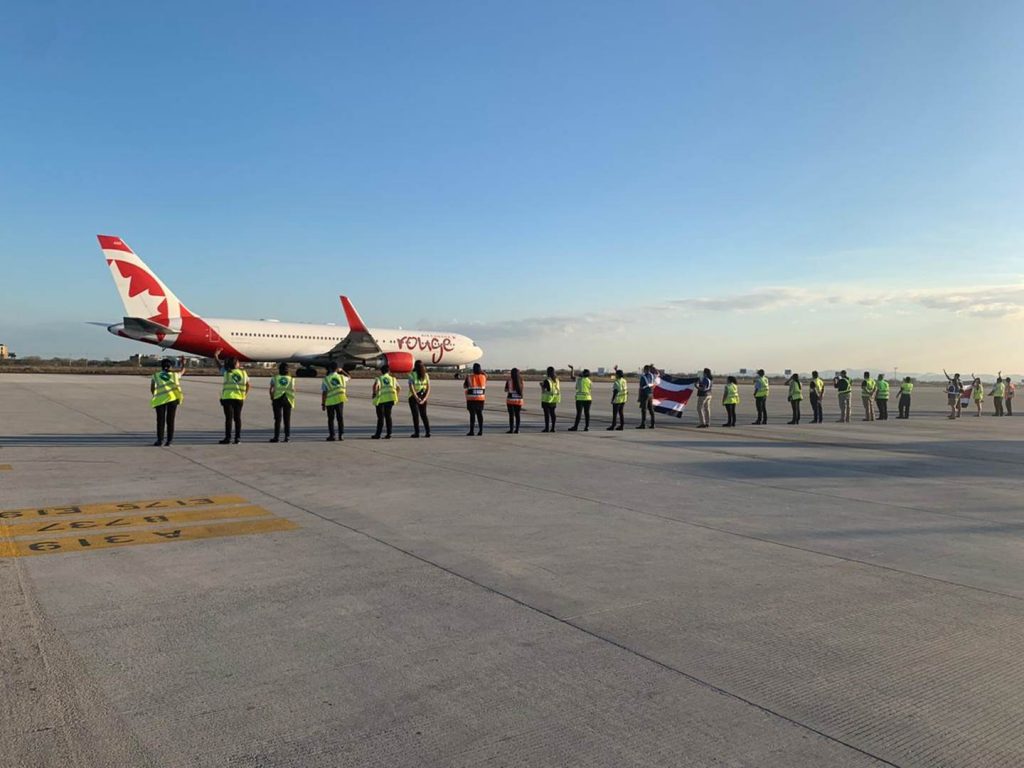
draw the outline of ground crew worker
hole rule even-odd
[[[229,357],[224,360],[222,390],[220,400],[225,418],[225,437],[219,444],[229,444],[231,440],[231,429],[234,425],[234,444],[240,443],[241,420],[241,414],[244,402],[251,387],[247,373],[239,368],[237,360],[233,357]]]
[[[179,405],[183,400],[183,394],[180,383],[180,376],[184,374],[184,368],[180,373],[172,370],[172,361],[166,358],[161,361],[161,370],[153,375],[150,382],[151,400],[151,406],[155,409],[157,425],[157,438],[153,446],[170,446],[173,439],[174,433],[176,412]]]
[[[865,415],[863,421],[875,421],[874,402],[874,398],[877,387],[876,381],[872,378],[870,372],[865,371],[861,383],[861,394]]]
[[[994,416],[1003,416],[1004,412],[1003,408],[1005,392],[1005,386],[1000,373],[990,394],[993,398],[994,410]]]
[[[906,376],[904,380],[900,383],[900,394],[898,404],[899,414],[898,419],[910,419],[911,398],[914,385],[910,376]]]
[[[549,366],[546,370],[546,377],[540,384],[542,392],[541,397],[541,402],[545,425],[542,432],[555,432],[557,403],[560,403],[560,384],[553,367]]]
[[[976,417],[980,417],[982,412],[983,405],[985,394],[984,388],[980,378],[974,377],[972,381],[971,394],[971,398],[975,405],[976,409]]]
[[[786,424],[795,425],[800,423],[801,412],[800,414],[801,401],[803,400],[802,387],[798,374],[794,373],[789,380],[788,385],[788,401],[790,402],[792,410],[792,419]]]
[[[845,369],[833,378],[833,385],[837,392],[837,397],[840,415],[837,423],[849,423],[851,416],[852,383]]]
[[[321,405],[322,411],[326,411],[328,424],[329,434],[325,441],[343,441],[344,429],[344,405],[347,401],[347,385],[349,377],[343,369],[339,370],[337,363],[332,360],[327,363],[327,373],[322,381],[321,390]],[[335,422],[337,426],[337,437],[335,437]]]
[[[584,418],[584,431],[589,431],[590,413],[592,402],[592,382],[589,369],[584,369],[578,377],[575,373],[574,367],[570,364],[569,369],[571,378],[575,383],[575,398],[576,412],[574,425],[567,431],[578,431],[582,414]]]
[[[1015,395],[1015,386],[1011,378],[1009,376],[1004,379],[1005,385],[1004,403],[1005,405],[1005,415],[1009,416],[1013,416],[1012,407],[1012,402]]]
[[[698,428],[707,428],[710,426],[711,404],[711,400],[713,384],[713,380],[710,368],[705,368],[699,381],[697,387],[697,396]]]
[[[735,376],[729,375],[724,389],[722,403],[726,410],[727,414],[727,422],[721,426],[725,427],[736,427],[736,408],[740,401],[738,382]]]
[[[616,366],[611,399],[612,407],[612,424],[606,429],[609,431],[616,430],[620,431],[624,429],[624,406],[628,399],[628,384],[624,372]],[[615,425],[618,420],[618,426]]]
[[[482,436],[483,412],[485,401],[485,394],[487,379],[479,363],[474,363],[471,374],[464,381],[464,385],[467,407],[470,417],[470,426],[467,436],[474,436],[474,424],[477,425],[475,436]]]
[[[523,381],[518,368],[512,368],[508,378],[505,383],[506,403],[509,421],[509,427],[507,434],[519,434],[523,401]]]
[[[819,376],[818,371],[813,371],[810,386],[810,402],[812,409],[812,423],[818,424],[823,423],[823,397],[825,385],[824,381]]]
[[[284,424],[284,442],[290,442],[290,431],[291,413],[295,406],[295,393],[294,378],[289,375],[289,368],[287,363],[280,363],[278,367],[278,375],[271,377],[269,389],[274,420],[274,436],[268,441],[274,443],[279,442],[282,423]]]
[[[884,378],[884,374],[880,373],[877,377],[876,388],[876,401],[878,409],[878,416],[879,420],[888,420],[888,401],[890,394],[890,383]]]
[[[385,439],[391,439],[392,433],[392,410],[394,405],[398,400],[398,386],[395,377],[390,374],[390,369],[387,363],[383,363],[380,367],[380,375],[375,379],[372,389],[372,401],[375,407],[377,419],[376,430],[370,439],[381,439],[383,431]]]
[[[412,415],[414,430],[410,437],[419,439],[420,433],[420,421],[422,420],[426,438],[430,438],[430,426],[427,411],[427,401],[429,397],[430,385],[430,380],[422,360],[417,360],[408,378],[408,401]]]
[[[753,425],[767,425],[767,413],[766,404],[769,391],[769,381],[763,369],[759,369],[754,380],[754,395],[757,417]]]
[[[955,419],[961,416],[962,407],[963,387],[959,373],[955,373],[953,377],[949,377],[948,373],[943,369],[944,374],[947,379],[947,403],[950,408],[950,412],[949,419]]]
[[[653,404],[653,394],[657,374],[652,365],[649,364],[644,366],[639,382],[638,401],[641,413],[641,423],[635,428],[640,429],[647,429],[646,422],[649,413],[650,418],[650,428],[654,429],[655,415]]]

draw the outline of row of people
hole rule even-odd
[[[971,384],[964,386],[959,372],[951,376],[943,370],[947,380],[947,402],[950,409],[949,419],[960,418],[964,399],[975,404],[977,418],[981,416],[986,395],[985,388],[981,378],[971,375]],[[1009,376],[1004,378],[1000,372],[989,394],[992,398],[994,411],[993,416],[1013,416],[1012,404],[1015,393],[1015,385]]]

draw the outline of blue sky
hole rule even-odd
[[[5,74],[0,140],[0,338],[24,353],[125,356],[139,347],[81,322],[120,319],[121,309],[93,235],[119,234],[201,315],[338,321],[337,293],[348,292],[370,324],[458,328],[480,339],[490,365],[635,364],[651,359],[673,368],[897,366],[905,370],[1024,370],[1017,341],[1024,302],[1024,98],[1024,49],[1019,44],[1024,5],[1014,2],[665,2],[472,3],[14,3],[0,23],[0,66]]]

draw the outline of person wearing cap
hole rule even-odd
[[[370,437],[380,440],[384,431],[384,439],[391,439],[392,433],[392,408],[398,400],[398,386],[395,377],[390,374],[390,368],[386,362],[380,365],[380,374],[374,381],[372,389],[372,401],[375,407],[377,419],[375,433]]]
[[[466,436],[473,436],[476,426],[475,436],[482,436],[483,415],[487,377],[479,363],[474,363],[471,374],[464,381],[464,386],[467,408],[470,418],[470,426]]]
[[[612,424],[606,429],[609,431],[615,430],[622,431],[624,428],[624,406],[628,399],[628,385],[624,372],[616,364],[615,371],[615,377],[613,381],[612,398]]]
[[[578,431],[582,415],[584,419],[584,431],[589,431],[590,413],[592,402],[592,383],[590,370],[585,368],[578,377],[575,373],[574,366],[568,365],[570,376],[575,383],[575,397],[576,411],[574,425],[567,431]]]
[[[172,361],[166,358],[161,361],[161,370],[153,375],[150,382],[151,400],[151,406],[155,409],[157,425],[157,438],[153,446],[171,446],[174,434],[176,412],[179,405],[183,400],[183,394],[180,383],[180,376],[184,374],[184,367],[180,372],[172,370]]]
[[[269,392],[271,400],[274,422],[274,436],[268,442],[276,443],[280,441],[280,436],[282,421],[284,426],[284,442],[289,442],[290,436],[291,413],[295,406],[295,384],[294,379],[289,373],[288,363],[281,362],[278,367],[278,374],[270,378]]]
[[[240,440],[242,408],[251,386],[247,373],[239,367],[237,359],[233,357],[225,358],[221,370],[223,375],[220,402],[225,416],[225,438],[218,443],[223,445],[231,443],[231,431],[234,426],[234,443],[238,444]]]
[[[349,376],[343,369],[339,369],[337,362],[332,360],[327,363],[327,373],[322,381],[321,390],[321,408],[327,415],[329,434],[325,441],[343,441],[344,429],[344,406],[347,401],[347,385]],[[335,434],[335,422],[337,426],[337,438]]]
[[[550,366],[546,370],[546,378],[540,382],[541,392],[541,404],[544,417],[544,433],[556,432],[556,409],[560,399],[560,383],[557,377],[554,367]]]

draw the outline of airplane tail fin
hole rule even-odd
[[[125,317],[143,320],[168,328],[180,329],[182,316],[192,316],[175,295],[143,261],[128,246],[120,237],[99,235],[98,239],[124,307]]]

